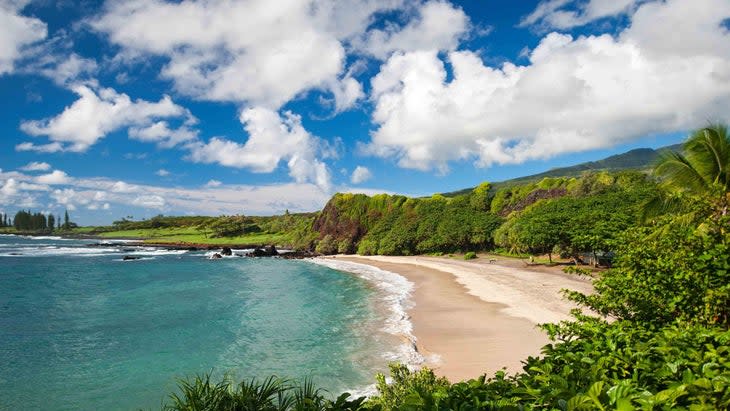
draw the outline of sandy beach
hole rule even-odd
[[[485,373],[489,375],[503,368],[512,373],[521,369],[521,361],[531,355],[540,355],[540,348],[549,341],[536,324],[570,319],[569,312],[574,305],[562,299],[560,290],[565,288],[585,292],[593,291],[589,279],[565,274],[557,267],[526,266],[521,260],[498,258],[494,261],[484,257],[468,261],[444,257],[335,256],[335,259],[365,264],[402,275],[416,285],[413,294],[414,307],[409,311],[419,352],[427,359],[425,364],[453,382],[476,377]]]

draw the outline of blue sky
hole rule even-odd
[[[20,208],[59,214],[66,210],[81,224],[105,224],[125,216],[255,214],[317,210],[337,191],[380,192],[426,195],[534,173],[642,147],[657,147],[680,142],[689,130],[730,118],[730,3],[726,0],[665,0],[427,1],[381,0],[182,1],[142,0],[96,2],[0,0],[0,212],[14,213]]]

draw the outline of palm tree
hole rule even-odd
[[[679,213],[676,221],[691,224],[700,223],[708,217],[718,220],[728,214],[730,201],[730,135],[725,124],[714,124],[694,132],[684,144],[682,152],[668,151],[662,154],[654,172],[660,178],[662,191],[661,195],[648,201],[644,207],[644,216],[651,216],[666,212]]]

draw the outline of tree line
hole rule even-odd
[[[11,220],[7,213],[0,215],[1,227],[12,227],[19,231],[48,232],[52,232],[55,230],[68,230],[77,226],[76,224],[71,222],[67,209],[62,220],[60,216],[55,216],[49,213],[48,215],[38,212],[34,213],[29,210],[19,210]]]

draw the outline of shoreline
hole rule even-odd
[[[576,289],[583,292],[592,292],[590,280],[562,273],[557,267],[524,267],[520,260],[501,258],[493,263],[484,258],[466,261],[439,257],[412,256],[402,257],[338,255],[321,259],[362,264],[400,275],[415,285],[410,295],[412,302],[407,309],[408,318],[411,322],[416,349],[424,358],[423,364],[453,382],[475,378],[485,373],[489,376],[502,369],[512,374],[522,369],[522,359],[540,354],[540,349],[549,342],[547,335],[536,326],[540,323],[555,322],[570,318],[569,312],[573,304],[563,300],[558,290],[565,288]]]

